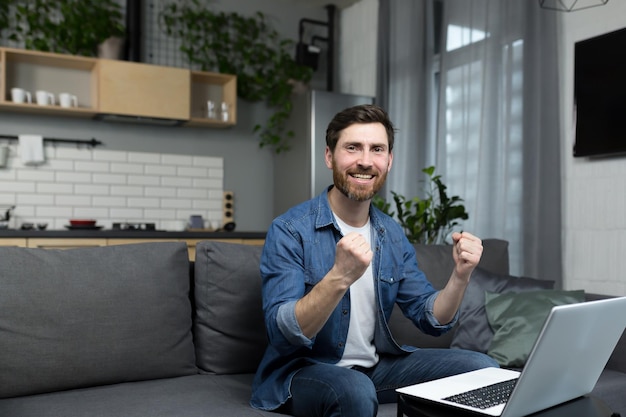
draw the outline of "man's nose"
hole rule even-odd
[[[369,151],[366,150],[361,153],[358,163],[359,165],[365,167],[371,167],[373,164],[371,155]]]

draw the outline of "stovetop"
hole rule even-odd
[[[155,223],[127,222],[122,223],[112,223],[112,230],[135,231],[156,231]]]

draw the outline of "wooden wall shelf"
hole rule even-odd
[[[0,48],[0,110],[37,114],[90,118],[103,114],[148,118],[182,120],[184,125],[218,128],[233,127],[236,123],[237,107],[236,75],[205,72],[146,64],[9,48]],[[228,120],[222,120],[219,110],[214,118],[210,118],[207,109],[207,103],[211,99],[219,109],[222,102],[228,103]],[[12,101],[11,89],[18,87],[30,92],[32,103],[16,103]],[[52,105],[36,105],[36,90],[44,90],[53,94],[57,101]],[[61,107],[58,102],[60,93],[68,93],[77,97],[78,107]]]

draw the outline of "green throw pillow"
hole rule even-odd
[[[562,290],[539,290],[530,292],[501,294],[485,292],[485,307],[489,323],[495,333],[487,353],[497,361],[503,367],[519,368],[523,367],[545,321],[553,306],[576,303],[585,301],[585,295],[583,290],[566,291]]]

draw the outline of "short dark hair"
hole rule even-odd
[[[393,150],[395,129],[385,110],[378,106],[370,104],[364,104],[347,108],[336,114],[329,124],[326,133],[326,143],[332,153],[335,150],[341,131],[354,124],[361,123],[381,123],[386,130],[388,139],[389,151]]]

